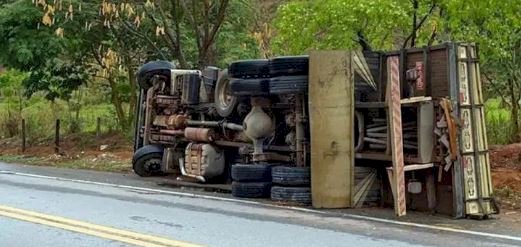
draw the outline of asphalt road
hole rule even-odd
[[[198,245],[209,246],[399,246],[519,246],[521,242],[491,237],[483,237],[470,234],[439,231],[342,217],[338,217],[259,205],[248,204],[216,198],[157,192],[130,187],[117,187],[100,184],[90,184],[39,177],[5,173],[12,165],[0,164],[0,193],[0,246],[128,246],[137,245],[148,246],[152,244],[186,246]],[[34,172],[45,173],[45,168],[38,168]],[[108,181],[113,182],[110,174],[105,174]],[[143,181],[141,185],[145,186],[149,182]],[[86,177],[93,173],[86,173]]]

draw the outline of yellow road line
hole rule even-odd
[[[29,211],[0,205],[0,216],[2,216],[33,223],[44,225],[94,236],[126,243],[138,246],[157,247],[173,246],[180,247],[199,247],[200,245],[149,235],[113,228],[80,221]]]

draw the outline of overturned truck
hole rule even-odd
[[[490,171],[477,47],[473,44],[447,43],[437,46],[386,52],[334,51],[312,51],[309,56],[291,56],[233,62],[227,69],[208,67],[202,70],[177,69],[169,62],[159,61],[147,63],[138,71],[138,81],[141,88],[135,132],[135,153],[133,159],[133,169],[140,176],[173,174],[186,181],[207,184],[231,184],[232,195],[239,197],[262,198],[301,204],[311,204],[317,208],[337,208],[392,205],[397,215],[404,215],[407,207],[457,216],[485,218],[498,211],[493,195]]]

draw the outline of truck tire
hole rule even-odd
[[[161,165],[163,154],[163,149],[161,146],[153,145],[147,145],[138,149],[134,154],[132,162],[134,172],[138,175],[142,177],[147,177],[157,175],[162,175],[161,169]]]
[[[271,166],[262,164],[234,164],[231,168],[231,174],[233,181],[242,182],[271,182]]]
[[[230,90],[232,94],[236,96],[255,96],[268,95],[270,91],[270,78],[259,78],[257,79],[232,79],[230,82]]]
[[[171,76],[171,70],[176,68],[173,64],[168,61],[153,61],[145,64],[139,69],[137,78],[140,88],[146,90],[152,86],[151,78],[155,75],[161,75],[170,78]]]
[[[273,78],[270,80],[269,89],[270,94],[280,95],[281,94],[299,94],[297,93],[307,94],[308,90],[308,75],[301,75],[299,76],[282,76]]]
[[[228,74],[228,70],[223,70],[219,77],[215,86],[214,97],[214,101],[216,110],[220,117],[227,117],[231,115],[234,111],[238,103],[238,99],[237,96],[232,95],[230,89],[230,79]]]
[[[266,198],[270,196],[271,183],[269,182],[234,182],[236,181],[232,182],[232,194],[234,197],[251,198]]]
[[[291,76],[308,75],[309,71],[309,56],[285,56],[281,57],[277,57],[270,60],[269,71],[271,77],[287,76]]]
[[[277,166],[272,168],[272,182],[275,184],[287,186],[310,186],[310,167],[295,167],[281,166]]]
[[[271,199],[277,201],[281,201],[290,202],[308,205],[311,204],[312,199],[311,198],[311,191],[310,187],[289,187],[273,186],[271,189]]]
[[[257,59],[253,60],[245,60],[237,61],[229,65],[229,71],[231,78],[240,78],[244,79],[253,78],[260,78],[269,77],[269,60],[265,59]]]
[[[230,90],[233,95],[240,96],[259,96],[266,95],[295,94],[299,93],[306,94],[308,89],[308,76],[280,76],[282,77],[268,78],[244,79],[232,79],[230,83]]]

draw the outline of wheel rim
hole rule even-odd
[[[219,105],[221,109],[225,109],[229,107],[232,104],[233,98],[234,97],[229,94],[229,87],[228,89],[229,84],[229,80],[225,80],[219,89],[219,95],[218,99]]]
[[[148,160],[147,160],[144,165],[144,167],[145,171],[149,172],[160,171],[161,159],[157,158],[153,158]]]

